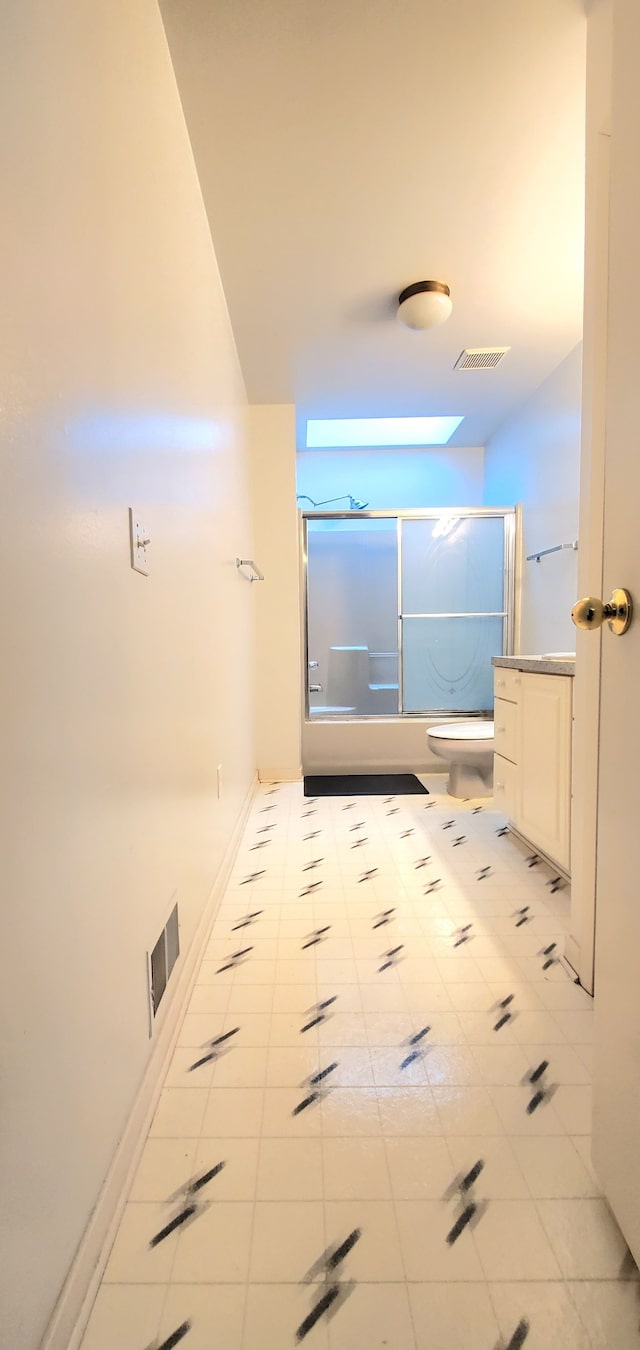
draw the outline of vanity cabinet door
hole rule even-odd
[[[570,864],[571,735],[572,727],[572,677],[523,673],[520,689],[519,791],[517,828],[551,858],[568,871]]]

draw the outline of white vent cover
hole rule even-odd
[[[148,996],[149,1002],[149,1035],[152,1035],[154,1018],[157,1014],[159,1005],[165,991],[169,977],[180,953],[178,906],[176,902],[152,951],[147,953]]]
[[[499,348],[487,348],[463,349],[453,368],[458,369],[487,369],[496,367],[504,356],[510,350],[509,346]]]

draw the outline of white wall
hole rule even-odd
[[[443,447],[424,450],[370,451],[300,451],[297,456],[297,493],[307,494],[315,501],[347,493],[367,503],[370,509],[403,509],[424,507],[479,506],[483,504],[483,448],[477,447],[460,449]],[[345,501],[327,509],[349,509]],[[308,503],[300,502],[302,509],[312,509]]]
[[[578,537],[580,458],[581,363],[582,349],[579,343],[543,385],[489,441],[485,451],[484,505],[522,504],[521,638],[519,651],[532,654],[550,651],[575,650],[575,631],[569,615],[577,597],[577,554],[571,550],[552,555],[537,562],[525,562],[526,556],[536,550],[571,541]]]
[[[128,1116],[149,1056],[145,957],[178,897],[184,950],[189,946],[254,775],[252,625],[255,594],[236,574],[235,554],[252,551],[243,427],[244,388],[156,0],[5,0],[0,23],[3,221],[2,368],[2,730],[3,779],[2,1034],[2,1343],[13,1350],[36,1350]],[[146,579],[129,569],[127,506],[136,507],[151,537],[151,576]],[[223,764],[224,798],[216,798],[216,764]]]
[[[302,657],[300,626],[301,607],[298,538],[298,513],[295,503],[295,409],[293,405],[251,405],[248,424],[252,472],[255,561],[264,574],[265,581],[252,583],[257,613],[256,664],[257,757],[260,777],[263,781],[295,779],[301,774]]]

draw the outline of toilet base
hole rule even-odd
[[[493,761],[487,769],[483,769],[459,763],[451,764],[447,786],[448,794],[458,799],[475,798],[485,798],[493,795]]]

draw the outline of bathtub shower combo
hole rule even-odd
[[[301,512],[306,689],[302,760],[306,773],[425,770],[433,764],[433,756],[449,763],[449,791],[456,796],[489,795],[492,784],[493,744],[493,656],[512,653],[514,634],[514,577],[516,509],[454,508],[428,511]]]

